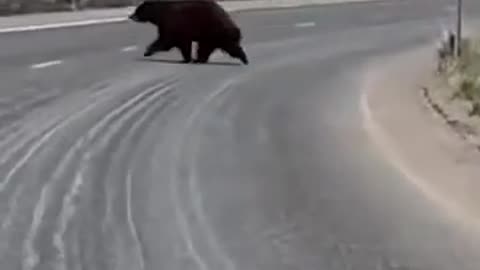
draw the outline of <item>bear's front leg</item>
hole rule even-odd
[[[157,52],[163,51],[167,51],[173,48],[173,44],[167,40],[159,37],[153,42],[149,45],[144,53],[145,58],[146,57],[151,56]]]
[[[190,41],[181,41],[183,42],[179,42],[178,47],[181,53],[183,60],[184,63],[190,63],[192,59],[191,54],[192,46],[192,42]]]

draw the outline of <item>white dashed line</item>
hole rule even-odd
[[[303,22],[301,23],[297,23],[296,22],[295,27],[303,28],[301,27],[312,27],[316,25],[315,22]]]
[[[122,48],[122,50],[120,51],[124,52],[128,52],[137,50],[139,48],[136,46],[130,46],[126,47]]]
[[[60,60],[53,60],[55,61],[51,61],[35,64],[31,65],[31,68],[34,69],[39,69],[48,67],[62,64],[64,62]]]

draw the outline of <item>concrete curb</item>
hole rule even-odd
[[[6,18],[0,18],[0,34],[44,30],[71,27],[87,26],[94,25],[114,23],[119,23],[128,21],[128,16],[135,7],[125,7],[123,8],[109,10],[116,15],[102,17],[77,19],[59,21],[55,22],[38,23],[31,23],[38,17],[49,18],[61,13],[35,14],[13,16]],[[307,6],[340,4],[387,1],[395,1],[393,0],[254,0],[244,1],[237,1],[219,2],[228,12],[234,12],[252,10],[270,9],[291,8]],[[66,14],[73,17],[82,15],[78,13],[67,13],[63,12],[62,15]],[[2,26],[2,19],[5,26]],[[103,10],[97,12],[106,12]],[[88,12],[96,12],[94,11],[85,11]]]

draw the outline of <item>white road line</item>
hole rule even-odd
[[[124,52],[128,52],[137,50],[139,48],[136,46],[130,46],[126,47],[122,48],[122,50],[120,51]]]
[[[303,28],[304,27],[313,27],[317,24],[314,22],[302,22],[301,23],[297,23],[296,22],[295,27]]]
[[[59,60],[53,60],[55,61],[51,61],[35,64],[31,65],[31,68],[34,69],[39,69],[48,67],[56,65],[59,65],[63,63],[63,61]]]
[[[114,18],[98,19],[68,22],[59,23],[45,24],[33,25],[14,27],[0,28],[0,34],[17,32],[34,31],[60,28],[71,27],[86,26],[91,25],[111,23],[115,23],[127,21],[127,18],[123,17],[116,17]]]

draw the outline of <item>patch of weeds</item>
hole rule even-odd
[[[475,83],[476,79],[470,76],[466,77],[465,77],[461,80],[460,85],[458,91],[460,93],[460,97],[469,101],[474,101],[477,95],[478,90]]]
[[[480,102],[478,101],[476,101],[473,105],[471,111],[470,109],[469,116],[471,117],[475,116],[480,117]]]
[[[456,90],[451,99],[462,99],[472,103],[472,108],[469,113],[470,116],[475,116],[480,117],[480,40],[465,39],[462,44],[462,55],[458,59],[454,59],[451,64],[447,73],[445,74],[447,81],[454,81],[454,85],[450,85],[456,89]]]

